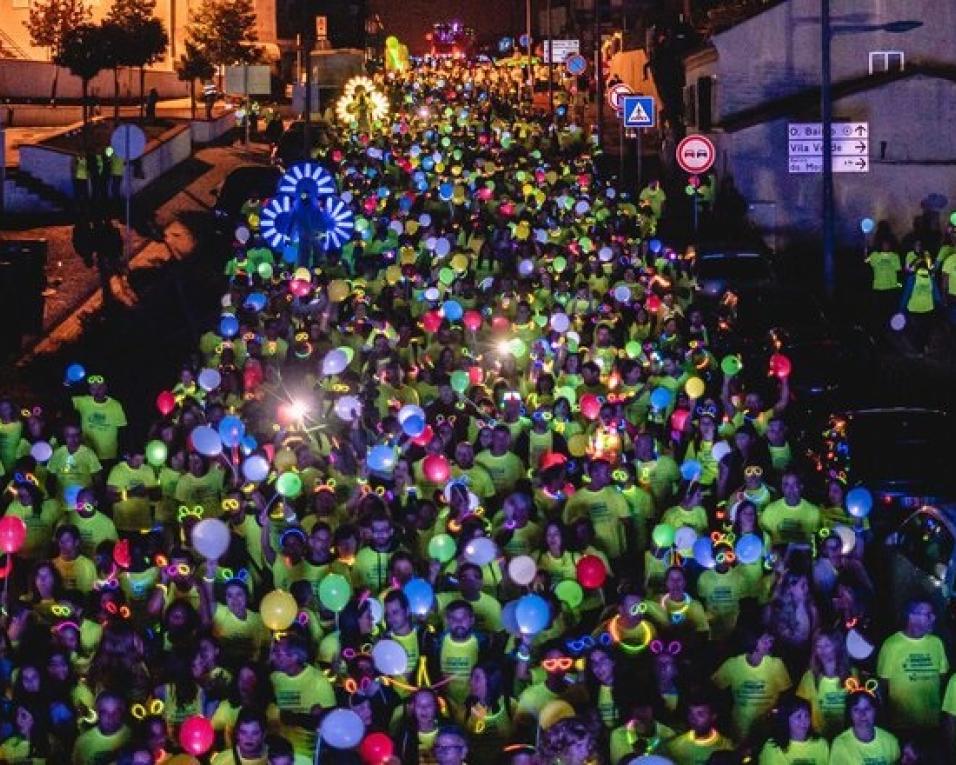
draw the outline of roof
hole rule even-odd
[[[819,113],[820,87],[812,87],[729,115],[714,126],[727,132],[734,132],[769,121],[805,112],[815,115]],[[956,83],[956,67],[945,67],[917,64],[908,66],[905,70],[879,73],[846,80],[832,85],[832,96],[834,101],[848,96],[873,90],[895,82],[922,76],[947,80]]]

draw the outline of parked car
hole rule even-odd
[[[770,355],[780,352],[790,359],[792,366],[790,384],[798,406],[821,408],[827,412],[853,404],[846,399],[852,382],[864,376],[874,357],[872,342],[861,327],[846,327],[831,319],[815,296],[808,291],[770,286],[750,286],[733,291],[737,298],[735,305],[722,304],[718,310],[719,318],[711,342],[718,356],[740,352],[754,361],[746,372],[753,383],[766,378]]]
[[[727,290],[736,291],[741,289],[773,286],[778,283],[771,254],[759,243],[748,245],[739,243],[725,244],[712,243],[698,246],[692,270],[696,280],[699,297],[706,301],[720,300]]]
[[[892,610],[890,618],[898,619],[908,601],[917,598],[925,599],[932,604],[937,616],[936,630],[948,643],[954,635],[953,607],[956,603],[953,598],[956,587],[956,506],[951,505],[923,505],[912,512],[886,540],[886,575],[888,579],[886,591],[890,592]]]

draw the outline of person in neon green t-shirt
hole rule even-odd
[[[790,677],[782,661],[771,655],[773,647],[773,637],[767,633],[757,638],[748,652],[726,660],[713,675],[713,681],[718,688],[730,690],[734,700],[732,712],[732,718],[736,736],[742,740],[750,735],[756,723],[773,708],[781,693],[789,689],[791,685]]]
[[[768,504],[759,514],[759,526],[769,535],[773,544],[793,542],[808,543],[821,527],[821,516],[819,508],[802,497],[803,484],[798,475],[792,472],[786,472],[781,479],[782,498]]]
[[[713,702],[705,695],[699,693],[689,697],[686,701],[688,731],[674,737],[665,745],[663,753],[677,765],[706,765],[714,752],[734,750],[733,741],[720,733],[715,726],[716,716]]]
[[[49,474],[55,477],[59,490],[58,498],[63,499],[65,488],[72,485],[90,487],[102,472],[102,466],[95,452],[81,442],[81,430],[73,425],[67,425],[64,429],[64,445],[55,449],[48,463]]]
[[[79,736],[74,745],[72,757],[73,765],[104,765],[113,761],[117,752],[127,744],[131,736],[129,728],[124,724],[125,706],[123,699],[117,694],[109,691],[103,691],[96,700],[96,725]]]
[[[861,690],[854,693],[849,697],[847,704],[849,712],[851,727],[837,736],[831,745],[829,765],[896,765],[900,760],[900,747],[897,739],[893,734],[874,725],[879,704],[872,691]]]
[[[874,292],[894,291],[900,288],[900,276],[903,269],[899,254],[889,250],[874,250],[867,255],[865,261],[871,268],[873,273],[872,288]]]
[[[275,671],[270,675],[280,714],[280,733],[291,742],[297,755],[312,757],[315,750],[317,714],[321,709],[328,709],[336,705],[333,688],[323,673],[315,667],[307,664],[308,652],[301,638],[290,635],[277,641],[273,647],[272,660]]]
[[[564,523],[570,524],[579,517],[585,517],[590,520],[594,528],[596,543],[612,561],[618,559],[628,551],[628,537],[631,526],[631,514],[628,502],[618,487],[611,484],[610,463],[602,459],[591,460],[588,466],[590,482],[571,496],[566,503],[563,513]]]
[[[767,741],[760,752],[759,765],[828,765],[829,757],[829,746],[826,740],[812,733],[811,714],[809,703],[800,697],[788,696],[779,705],[776,711],[775,732]]]
[[[107,487],[113,502],[113,518],[118,530],[125,532],[138,532],[145,531],[152,527],[152,510],[150,496],[157,485],[156,473],[153,468],[145,463],[144,456],[142,452],[129,454],[128,459],[119,462],[111,469],[107,478]]]
[[[23,434],[23,423],[17,416],[17,412],[13,404],[9,399],[3,398],[0,402],[0,465],[9,470],[14,466],[17,456],[17,450]]]
[[[880,650],[877,663],[877,675],[886,686],[889,718],[895,727],[906,729],[913,728],[935,729],[938,725],[941,705],[942,678],[950,671],[947,656],[942,640],[931,633],[936,618],[932,605],[927,601],[915,600],[907,604],[905,628],[885,640]]]
[[[119,430],[127,425],[126,415],[120,402],[108,395],[106,383],[101,376],[90,377],[89,396],[75,396],[72,400],[74,408],[81,417],[81,426],[84,439],[93,449],[101,460],[114,460],[118,455]]]
[[[495,493],[499,498],[514,490],[517,484],[525,475],[525,466],[519,457],[511,451],[512,440],[510,430],[507,425],[499,424],[493,429],[491,448],[480,452],[475,459],[476,464],[484,468],[490,477],[495,488]]]

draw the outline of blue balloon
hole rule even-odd
[[[875,222],[870,218],[867,217],[862,219],[860,224],[862,232],[865,234],[871,233],[875,228]]]
[[[716,563],[714,556],[712,542],[709,536],[698,537],[692,548],[693,556],[697,563],[703,567],[710,569],[715,567]]]
[[[510,634],[515,636],[519,635],[520,631],[516,618],[517,601],[510,601],[502,608],[501,615],[501,622],[505,630]]]
[[[406,196],[402,196],[399,201],[399,208],[404,212],[408,212],[411,208],[413,203],[412,199]]]
[[[862,519],[869,515],[873,504],[873,498],[869,490],[863,487],[856,487],[848,492],[845,499],[847,511],[853,517]]]
[[[419,192],[425,192],[428,188],[428,184],[426,180],[422,180],[417,182],[416,187]]]
[[[649,242],[649,249],[655,254],[659,252],[662,248],[662,244],[660,240],[656,239],[651,239]]]
[[[423,579],[419,578],[412,578],[403,586],[403,591],[409,603],[409,608],[412,613],[419,616],[427,614],[434,604],[434,592],[430,583]]]
[[[439,194],[440,198],[444,201],[449,201],[452,199],[454,192],[454,185],[448,182],[440,184],[439,190]]]
[[[291,264],[296,263],[298,258],[298,247],[294,244],[287,244],[282,251],[282,257],[284,263]]]
[[[523,595],[518,601],[515,611],[515,619],[522,634],[529,635],[534,635],[546,629],[550,621],[550,609],[547,601],[539,595],[533,594]]]
[[[390,192],[387,186],[383,186],[378,189],[377,194],[380,199],[385,199],[389,196]]]
[[[75,509],[79,493],[83,490],[83,486],[71,484],[66,486],[64,489],[64,499],[67,509]]]
[[[86,376],[86,371],[82,364],[74,363],[68,366],[65,373],[67,382],[70,383],[77,383],[82,381]]]
[[[369,452],[367,458],[367,464],[370,469],[381,472],[389,472],[394,468],[395,462],[395,452],[393,448],[385,445],[375,445]]]
[[[245,455],[251,454],[257,447],[257,440],[250,434],[244,434],[240,441],[240,445]]]
[[[245,300],[244,305],[252,310],[259,311],[266,307],[267,302],[267,298],[262,292],[253,292],[248,295]]]
[[[421,163],[423,168],[427,171],[431,171],[434,167],[434,161],[429,155],[423,159]]]
[[[235,316],[230,315],[226,315],[221,318],[219,328],[221,336],[225,338],[231,338],[237,335],[239,330],[239,323]]]
[[[671,401],[672,395],[670,390],[664,387],[658,387],[651,393],[650,400],[651,405],[656,409],[661,410],[666,409],[669,405]]]
[[[224,446],[231,448],[239,446],[245,432],[245,425],[239,418],[233,415],[228,415],[219,422],[218,431],[221,439]]]
[[[456,300],[449,300],[444,303],[443,308],[444,317],[451,321],[458,321],[463,315],[463,308]]]
[[[763,552],[763,544],[761,538],[755,534],[751,533],[747,533],[740,537],[736,544],[735,551],[737,559],[741,564],[750,564],[755,562],[759,559]]]
[[[407,417],[402,423],[403,432],[408,436],[413,438],[423,433],[426,426],[424,419],[414,414],[413,416]]]
[[[681,477],[687,481],[695,481],[700,478],[702,471],[702,466],[697,460],[686,460],[680,467]]]

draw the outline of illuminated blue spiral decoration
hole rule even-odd
[[[321,214],[323,232],[321,236],[325,239],[326,248],[340,248],[352,235],[355,226],[353,213],[350,207],[338,197],[328,196],[324,201]]]
[[[337,190],[333,176],[320,164],[306,161],[291,166],[282,177],[279,182],[277,193],[281,195],[288,195],[300,198],[303,194],[313,199],[334,194]]]
[[[297,239],[297,233],[294,228],[292,219],[293,201],[290,196],[279,196],[271,199],[262,210],[260,217],[260,234],[273,249],[278,251],[288,244]]]

